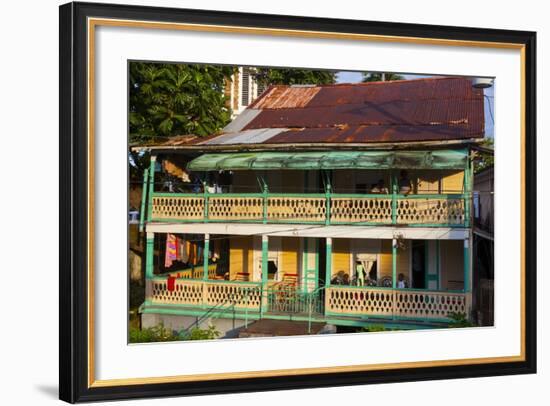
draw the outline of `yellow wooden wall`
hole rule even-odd
[[[252,237],[246,236],[241,237],[232,237],[230,240],[229,265],[230,279],[232,280],[236,278],[237,273],[244,272],[248,272],[252,279],[253,263],[253,244]]]
[[[382,278],[388,276],[392,277],[392,241],[387,239],[381,241],[381,252],[379,256],[380,259],[378,264],[379,278]]]
[[[463,251],[464,244],[462,240],[440,240],[440,246],[441,286],[442,289],[458,290],[463,289],[464,284]]]
[[[463,170],[458,171],[444,170],[419,170],[410,172],[409,176],[415,187],[415,193],[422,194],[457,194],[462,193],[463,188],[464,174]]]
[[[350,239],[342,239],[332,239],[332,265],[331,267],[332,275],[336,275],[339,271],[343,271],[348,274],[351,279],[350,266]]]
[[[296,237],[283,237],[281,247],[282,245],[282,269],[283,273],[299,274],[299,270],[300,268],[299,263],[300,239]]]
[[[379,269],[379,278],[382,278],[386,276],[392,276],[392,240],[382,240]],[[397,261],[396,263],[397,267],[397,275],[403,273],[407,280],[410,280],[410,241],[405,241],[405,249],[397,249]]]
[[[442,176],[441,189],[441,193],[446,194],[455,194],[462,193],[463,189],[464,175],[464,171],[457,171],[453,172],[449,171],[445,171],[443,178]]]

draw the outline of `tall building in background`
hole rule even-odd
[[[256,98],[262,94],[266,87],[257,83],[254,77],[254,68],[244,67],[239,67],[237,72],[232,75],[231,82],[226,82],[225,93],[228,98],[228,103],[232,110],[232,118],[234,118],[250,105]]]

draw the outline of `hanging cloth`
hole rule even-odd
[[[175,289],[175,282],[176,278],[170,275],[169,275],[167,279],[167,290],[170,291],[174,291]]]
[[[170,268],[175,260],[177,259],[176,238],[177,237],[173,234],[167,234],[166,244],[165,257],[165,265],[164,263],[165,268]]]
[[[187,242],[184,238],[180,239],[180,244],[179,248],[180,248],[179,252],[180,256],[179,258],[181,262],[186,263],[188,262],[188,253]]]

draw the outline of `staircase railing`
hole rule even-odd
[[[233,308],[233,312],[236,305],[240,298],[244,297],[246,303],[248,304],[248,300],[250,292],[261,289],[261,287],[253,287],[251,288],[243,288],[243,290],[239,292],[235,292],[229,295],[227,299],[220,303],[210,308],[204,313],[200,316],[189,326],[185,329],[181,331],[178,335],[182,340],[186,339],[194,328],[198,327],[201,323],[209,318],[211,318],[214,313],[220,310],[224,309],[225,310]],[[248,305],[245,308],[245,329],[248,325]],[[226,309],[223,308],[229,303],[233,303]]]

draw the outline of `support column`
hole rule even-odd
[[[396,290],[397,274],[397,239],[393,238],[395,239],[392,239],[392,288]]]
[[[332,189],[331,181],[331,173],[327,171],[326,174],[325,190],[326,206],[325,225],[330,225],[331,211],[331,187]]]
[[[473,169],[472,164],[473,160],[468,157],[468,163],[464,173],[464,223],[465,227],[470,227],[471,221],[471,211],[472,189],[472,177]]]
[[[205,233],[204,238],[203,260],[203,280],[206,280],[205,281],[209,279],[209,251],[210,235]]]
[[[152,280],[154,276],[154,232],[147,232],[146,235],[145,260],[145,305],[151,304],[152,284]]]
[[[325,264],[326,262],[325,277],[325,287],[330,287],[332,270],[332,238],[326,238],[326,257]]]
[[[464,266],[464,292],[467,293],[470,291],[470,256],[469,239],[464,239],[464,256],[463,260]]]
[[[151,155],[150,159],[149,174],[149,185],[148,189],[149,195],[147,209],[147,215],[146,222],[152,220],[153,192],[154,194],[154,176],[155,172],[156,160],[157,157],[155,155]]]
[[[262,303],[260,309],[261,316],[266,311],[268,298],[268,293],[267,289],[268,285],[268,263],[269,243],[269,239],[267,235],[262,235],[262,263],[261,267],[262,285]]]
[[[392,224],[396,224],[397,222],[397,193],[398,189],[397,180],[395,174],[392,170],[391,178],[391,182],[392,202]]]
[[[441,287],[441,269],[440,250],[440,240],[436,240],[436,262],[437,282],[437,289],[438,291]]]
[[[143,232],[145,220],[147,220],[145,213],[145,211],[147,207],[146,200],[147,202],[147,196],[148,176],[149,172],[146,168],[143,173],[142,194],[140,213],[139,232]]]
[[[208,183],[205,181],[203,181],[203,188],[204,208],[204,221],[208,223],[209,215],[209,200]]]

